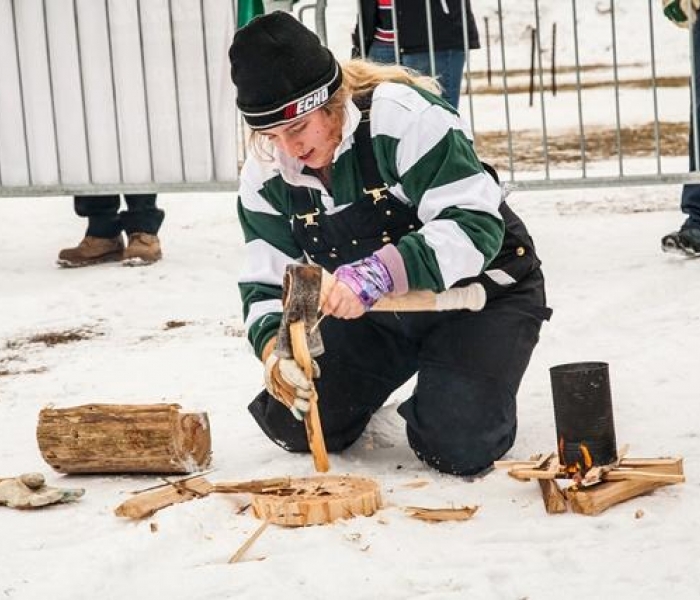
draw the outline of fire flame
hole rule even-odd
[[[593,465],[593,459],[590,452],[585,444],[580,444],[579,447],[581,454],[583,457],[585,470],[588,471]]]
[[[579,444],[579,452],[583,462],[583,466],[579,460],[573,463],[569,463],[566,459],[564,449],[565,451],[565,442],[563,436],[559,440],[558,447],[560,460],[561,464],[565,465],[565,469],[567,473],[575,478],[583,475],[593,466],[594,462],[591,453],[586,444]]]

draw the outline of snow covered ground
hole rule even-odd
[[[427,470],[410,452],[396,407],[410,392],[402,388],[374,418],[362,438],[344,454],[331,456],[332,473],[368,476],[380,482],[386,507],[375,516],[304,529],[269,527],[238,565],[226,562],[261,523],[248,514],[237,514],[246,496],[216,495],[169,508],[140,523],[115,518],[112,510],[134,491],[160,482],[154,477],[59,476],[42,461],[35,438],[38,410],[50,403],[63,407],[95,402],[133,403],[177,402],[187,409],[208,411],[212,427],[214,482],[312,474],[311,457],[287,454],[266,439],[245,409],[262,385],[262,369],[246,345],[236,284],[244,248],[231,194],[161,195],[160,202],[167,214],[161,236],[166,258],[149,268],[129,269],[114,264],[66,271],[53,266],[58,250],[81,239],[83,223],[74,216],[70,198],[0,198],[0,477],[41,470],[52,485],[84,487],[87,494],[77,503],[26,513],[0,507],[0,597],[16,600],[219,599],[494,599],[498,600],[580,598],[655,600],[667,596],[682,600],[700,598],[700,378],[695,340],[700,339],[700,286],[696,285],[700,261],[661,254],[658,239],[681,223],[678,186],[513,193],[508,200],[527,223],[543,260],[553,318],[545,327],[519,394],[519,436],[508,457],[520,458],[556,448],[549,368],[563,362],[596,360],[609,363],[618,444],[629,443],[631,457],[684,456],[687,482],[614,507],[597,517],[546,515],[536,483],[519,483],[498,471],[472,482]],[[471,522],[428,524],[409,518],[402,506],[443,507],[479,505]],[[340,58],[352,25],[353,3],[330,0],[329,13]],[[28,341],[35,335],[81,330],[86,340],[53,346]],[[510,3],[509,19],[523,29],[529,17],[525,3]],[[647,10],[645,0],[616,2],[621,16]],[[667,109],[685,119],[687,97],[673,97]],[[480,19],[496,2],[474,0]],[[683,44],[663,46],[682,48],[663,64],[682,64]],[[590,53],[611,49],[593,39],[587,41]],[[186,322],[182,328],[165,328],[171,320]]]
[[[262,384],[261,369],[241,336],[241,310],[235,286],[242,246],[231,195],[161,196],[168,217],[162,232],[165,260],[148,268],[130,269],[113,264],[78,270],[58,270],[53,263],[58,248],[79,240],[82,230],[66,198],[3,200],[0,204],[0,278],[2,290],[0,329],[0,377],[0,476],[35,470],[44,472],[52,484],[87,488],[81,502],[31,513],[0,509],[0,596],[15,599],[220,598],[435,598],[551,599],[569,597],[657,599],[666,594],[687,600],[700,596],[700,406],[697,401],[700,379],[694,342],[700,335],[698,262],[661,254],[658,238],[679,224],[676,187],[511,194],[511,204],[527,220],[543,260],[554,317],[545,327],[519,395],[520,431],[510,457],[521,458],[556,447],[548,367],[568,361],[597,360],[609,362],[618,443],[631,443],[631,456],[683,455],[688,482],[618,506],[597,517],[545,514],[536,484],[518,483],[499,471],[473,482],[432,472],[415,459],[407,444],[395,404],[408,395],[404,389],[374,419],[360,441],[342,456],[331,456],[332,472],[368,476],[380,481],[387,507],[372,518],[359,518],[329,526],[294,530],[270,527],[248,552],[245,562],[229,566],[227,560],[260,524],[251,515],[235,513],[246,497],[218,495],[169,508],[140,523],[125,522],[111,513],[133,491],[158,481],[149,477],[58,476],[42,461],[34,439],[38,411],[49,402],[61,407],[94,402],[138,403],[166,401],[208,411],[211,420],[215,471],[208,477],[220,481],[313,473],[310,457],[288,454],[267,441],[245,409]],[[473,521],[429,525],[407,517],[401,506],[441,507],[466,504],[481,506]],[[27,341],[32,335],[76,329],[95,334],[90,340],[50,347]],[[187,321],[183,328],[165,330],[168,320]],[[417,480],[429,482],[420,489],[406,486]]]

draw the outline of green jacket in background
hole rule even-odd
[[[265,6],[263,0],[239,0],[238,7],[237,24],[237,28],[241,28],[251,21],[254,17],[265,13]],[[280,6],[275,8],[274,2],[268,2],[268,13],[278,9],[290,11],[291,5],[296,4],[299,0],[287,0],[283,2],[279,2]]]
[[[264,14],[264,8],[262,0],[239,0],[238,4],[237,27],[240,28],[244,26],[256,16]]]

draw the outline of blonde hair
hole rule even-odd
[[[343,78],[342,85],[326,104],[319,108],[327,113],[340,119],[341,128],[345,118],[345,104],[347,99],[372,93],[377,86],[384,82],[402,83],[422,88],[437,95],[441,94],[441,86],[435,78],[423,75],[409,68],[397,65],[378,64],[364,59],[352,59],[341,64]],[[252,153],[261,160],[272,160],[272,155],[269,143],[260,131],[252,130],[249,136],[248,145]]]
[[[423,75],[412,69],[397,65],[378,64],[368,60],[354,59],[344,63],[341,67],[343,74],[343,81],[340,92],[344,91],[351,96],[363,95],[372,92],[379,84],[387,81],[417,86],[439,95],[441,91],[440,85],[435,78]]]

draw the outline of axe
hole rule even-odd
[[[284,277],[282,298],[283,314],[277,337],[275,352],[282,358],[294,358],[310,380],[312,372],[311,359],[322,354],[324,349],[320,333],[317,327],[320,302],[334,284],[334,277],[319,266],[302,264],[287,265]],[[451,289],[441,293],[429,291],[412,291],[400,296],[384,296],[372,307],[371,311],[398,312],[464,310],[479,311],[484,307],[486,300],[486,291],[480,283],[474,283],[465,287]],[[316,391],[313,387],[309,410],[305,421],[307,437],[317,471],[328,471],[329,464],[319,416]]]

